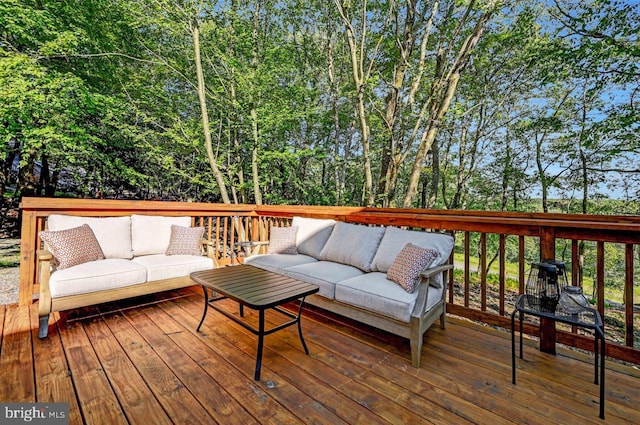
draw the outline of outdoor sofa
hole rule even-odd
[[[306,298],[308,303],[409,339],[413,367],[419,367],[424,332],[439,318],[441,327],[445,327],[446,286],[448,272],[453,266],[448,263],[454,244],[454,238],[449,234],[407,230],[396,227],[381,227],[360,225],[330,220],[294,217],[290,227],[271,227],[268,254],[251,255],[245,259],[245,263],[318,285],[320,289],[318,294]]]
[[[173,217],[138,215],[100,218],[51,214],[47,221],[47,230],[39,234],[46,248],[39,251],[39,338],[47,337],[50,313],[194,285],[189,276],[192,272],[214,268],[214,259],[201,255],[206,252],[206,242],[202,239],[204,228],[191,226],[191,217]]]

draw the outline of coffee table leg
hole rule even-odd
[[[304,339],[301,324],[302,310],[305,298],[301,299],[299,308],[297,322],[300,340],[305,351],[306,355],[309,355],[309,351]]]
[[[261,366],[263,349],[264,338],[265,326],[265,313],[263,308],[259,312],[259,320],[258,339],[258,343],[256,359],[256,366],[255,371],[254,380],[259,381],[260,379]]]
[[[200,322],[196,330],[198,332],[200,329],[205,319],[208,309],[208,293],[207,289],[203,284],[202,289],[203,287],[204,297],[204,309],[202,317]]]

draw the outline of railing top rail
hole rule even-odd
[[[402,209],[356,207],[260,205],[184,202],[127,200],[107,200],[56,198],[38,198],[24,197],[21,204],[22,211],[34,211],[37,216],[46,216],[53,213],[61,213],[81,215],[121,215],[135,213],[148,213],[204,215],[217,214],[224,215],[228,214],[290,217],[300,215],[322,218],[334,218],[346,221],[368,224],[412,226],[453,231],[476,231],[536,236],[542,228],[552,228],[557,232],[557,236],[571,235],[586,239],[600,239],[636,243],[640,240],[640,216],[615,216],[545,213],[524,213],[456,210]]]

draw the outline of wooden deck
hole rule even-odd
[[[266,337],[261,382],[253,381],[256,337],[218,312],[210,311],[200,334],[195,331],[202,312],[202,296],[199,287],[52,316],[49,338],[37,339],[37,307],[0,306],[0,400],[7,402],[69,402],[71,423],[191,424],[296,423],[347,424],[399,423],[471,424],[640,423],[640,371],[607,360],[606,381],[606,420],[598,420],[598,386],[593,383],[593,357],[560,350],[557,356],[540,353],[534,341],[525,346],[525,361],[518,360],[518,386],[511,385],[510,334],[455,319],[449,320],[446,331],[435,326],[426,333],[421,369],[412,368],[408,341],[372,329],[313,310],[305,312],[302,324],[311,355],[304,355],[295,326]],[[257,320],[257,315],[246,309],[248,320]],[[269,321],[279,320],[277,313],[267,314]],[[237,312],[237,306],[229,303],[227,308]]]

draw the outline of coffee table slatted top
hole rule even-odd
[[[198,284],[203,285],[221,293],[234,300],[254,309],[268,309],[318,292],[318,286],[249,265],[238,265],[192,273],[191,278]]]

